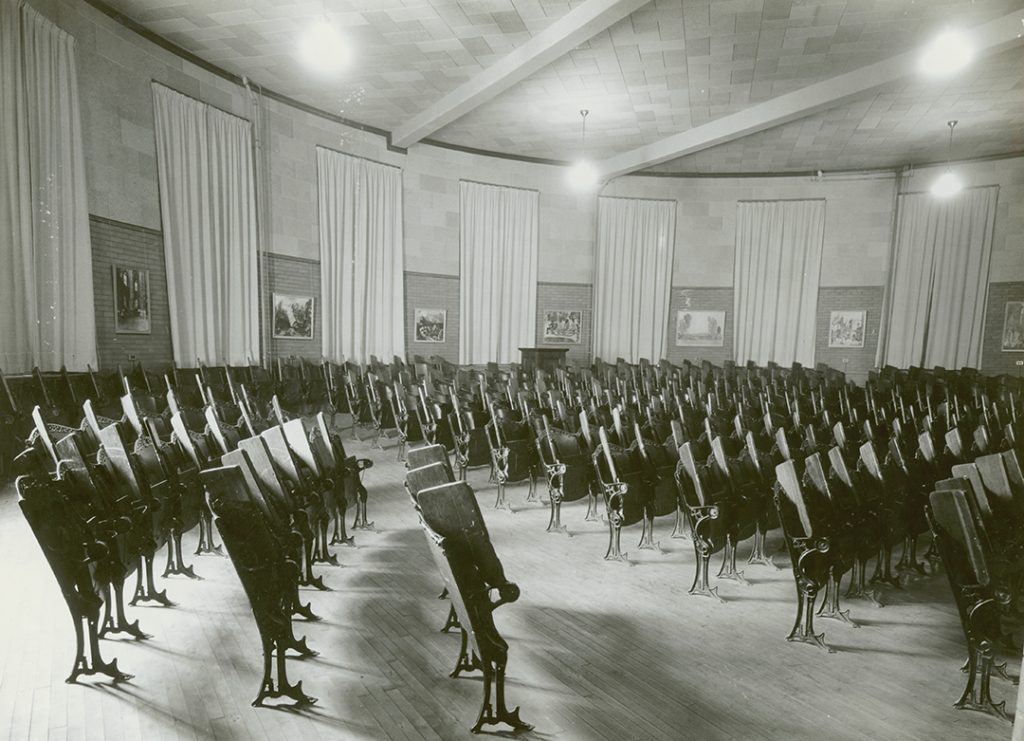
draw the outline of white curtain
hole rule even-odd
[[[897,197],[897,217],[893,258],[886,298],[885,321],[878,352],[879,364],[888,364],[903,368],[911,366],[980,367],[998,189],[993,186],[968,189],[949,199],[939,199],[928,193],[903,194]]]
[[[386,363],[394,356],[404,357],[404,316],[402,171],[398,168],[317,147],[323,356],[334,363],[350,360],[363,363],[373,354]]]
[[[519,362],[519,347],[532,347],[535,343],[535,331],[539,228],[539,195],[537,191],[461,181],[460,274],[460,362],[470,364]]]
[[[256,207],[250,123],[155,83],[153,91],[161,211],[174,361],[189,368],[198,361],[211,365],[245,365],[259,357]]]
[[[771,361],[787,366],[795,361],[807,366],[814,364],[816,314],[825,219],[825,200],[805,200],[800,201],[752,201],[737,203],[736,247],[734,269],[734,357],[739,364],[751,359],[761,366]]]
[[[676,201],[600,197],[598,205],[598,222],[594,298],[594,355],[610,362],[620,357],[632,363],[644,358],[656,363],[664,356],[667,336],[675,235]]]
[[[82,370],[96,364],[95,323],[87,196],[78,99],[75,39],[32,9],[14,0],[0,0],[0,318],[0,367],[9,372],[22,372],[37,366],[42,370]]]

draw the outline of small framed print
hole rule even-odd
[[[314,315],[314,297],[274,293],[272,297],[273,321],[273,339],[280,339],[313,340]]]
[[[724,339],[725,311],[685,310],[679,310],[677,314],[675,341],[677,347],[689,346],[696,347],[719,347],[724,345]]]
[[[1006,352],[1024,352],[1024,301],[1007,301],[1005,309],[1001,351]]]
[[[582,311],[576,310],[568,311],[546,311],[544,317],[544,328],[543,339],[545,343],[554,344],[580,344],[582,329]]]
[[[115,334],[151,334],[151,327],[149,271],[115,265],[112,267],[114,284]]]
[[[862,310],[830,311],[828,342],[828,348],[863,348],[865,343],[865,333],[866,311]]]
[[[414,341],[426,343],[444,343],[446,339],[446,310],[434,309],[425,309],[415,308],[414,313]]]

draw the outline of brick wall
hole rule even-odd
[[[815,344],[815,363],[825,363],[832,367],[845,372],[848,379],[861,384],[867,380],[868,372],[875,367],[875,363],[884,294],[883,286],[860,286],[856,287],[820,287],[818,299]],[[840,310],[866,310],[864,348],[828,348],[829,325],[831,312]]]
[[[92,215],[90,219],[90,232],[92,247],[96,334],[99,368],[105,370],[115,369],[118,365],[127,366],[136,360],[150,368],[167,368],[173,363],[165,266],[162,235],[157,231]],[[151,330],[149,334],[115,334],[114,318],[113,265],[149,271]]]
[[[987,374],[996,374],[1007,373],[1017,376],[1024,368],[1014,365],[1019,360],[1024,362],[1024,352],[1002,352],[1002,334],[1005,315],[1005,306],[1007,301],[1024,301],[1024,282],[994,282],[989,285],[988,305],[986,316],[983,347],[982,370]]]
[[[459,333],[460,329],[459,312],[460,297],[458,277],[407,271],[404,273],[406,350],[409,359],[414,355],[421,355],[426,358],[436,354],[456,364],[459,359]],[[441,343],[416,342],[414,338],[414,312],[416,308],[425,309],[442,309],[447,312],[445,342]]]
[[[706,360],[720,366],[724,360],[733,359],[733,291],[732,287],[706,288],[695,288],[673,287],[671,291],[666,357],[672,363],[681,364],[684,359],[696,363]],[[697,347],[689,346],[677,347],[675,343],[678,312],[684,309],[722,311],[726,312],[722,347]]]
[[[538,282],[537,289],[536,343],[537,347],[546,346],[561,346],[568,347],[566,358],[568,364],[578,363],[589,366],[593,347],[592,338],[593,317],[592,312],[593,296],[590,284],[568,283]],[[582,312],[581,336],[578,344],[567,344],[544,340],[544,315],[546,311],[569,311],[578,310]]]
[[[322,303],[320,295],[320,265],[318,261],[270,253],[266,263],[267,279],[264,283],[261,312],[269,321],[272,316],[272,294],[277,293],[298,296],[312,296],[314,300],[313,336],[311,340],[297,339],[275,339],[268,333],[271,360],[295,356],[319,360],[322,354]]]

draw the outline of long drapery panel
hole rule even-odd
[[[911,366],[980,367],[998,189],[994,186],[968,189],[949,199],[938,199],[929,192],[898,195],[892,266],[886,294],[885,322],[879,347],[878,362],[903,368]]]
[[[153,92],[161,211],[174,362],[191,368],[197,361],[211,365],[245,365],[259,358],[256,204],[250,122],[154,83]]]
[[[388,363],[393,356],[404,357],[404,319],[402,173],[399,168],[317,147],[323,356],[334,363],[349,360],[364,363],[373,355]]]
[[[734,274],[734,358],[740,364],[752,359],[761,366],[770,361],[785,365],[797,362],[810,367],[814,364],[816,314],[825,222],[825,200],[744,201],[737,204],[736,243]]]
[[[598,222],[594,296],[594,355],[611,363],[620,356],[631,363],[644,358],[656,363],[663,357],[666,346],[675,236],[676,201],[600,197],[598,205]]]
[[[460,181],[461,218],[460,241],[460,363],[519,362],[519,347],[535,345],[535,330],[539,227],[539,195],[536,191],[465,181]]]
[[[79,109],[75,40],[31,8],[14,0],[0,0],[0,317],[0,367],[9,372],[27,371],[36,366],[43,370],[81,370],[96,363],[95,321],[87,195]]]

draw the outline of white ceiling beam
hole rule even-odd
[[[921,50],[915,49],[777,97],[682,132],[595,163],[600,179],[606,180],[640,170],[804,117],[841,104],[867,91],[916,73]],[[973,42],[975,58],[1003,51],[1024,42],[1024,9],[965,31]]]
[[[523,44],[445,96],[392,132],[391,146],[406,148],[456,120],[572,50],[579,45],[605,30],[649,2],[649,0],[587,0]]]

